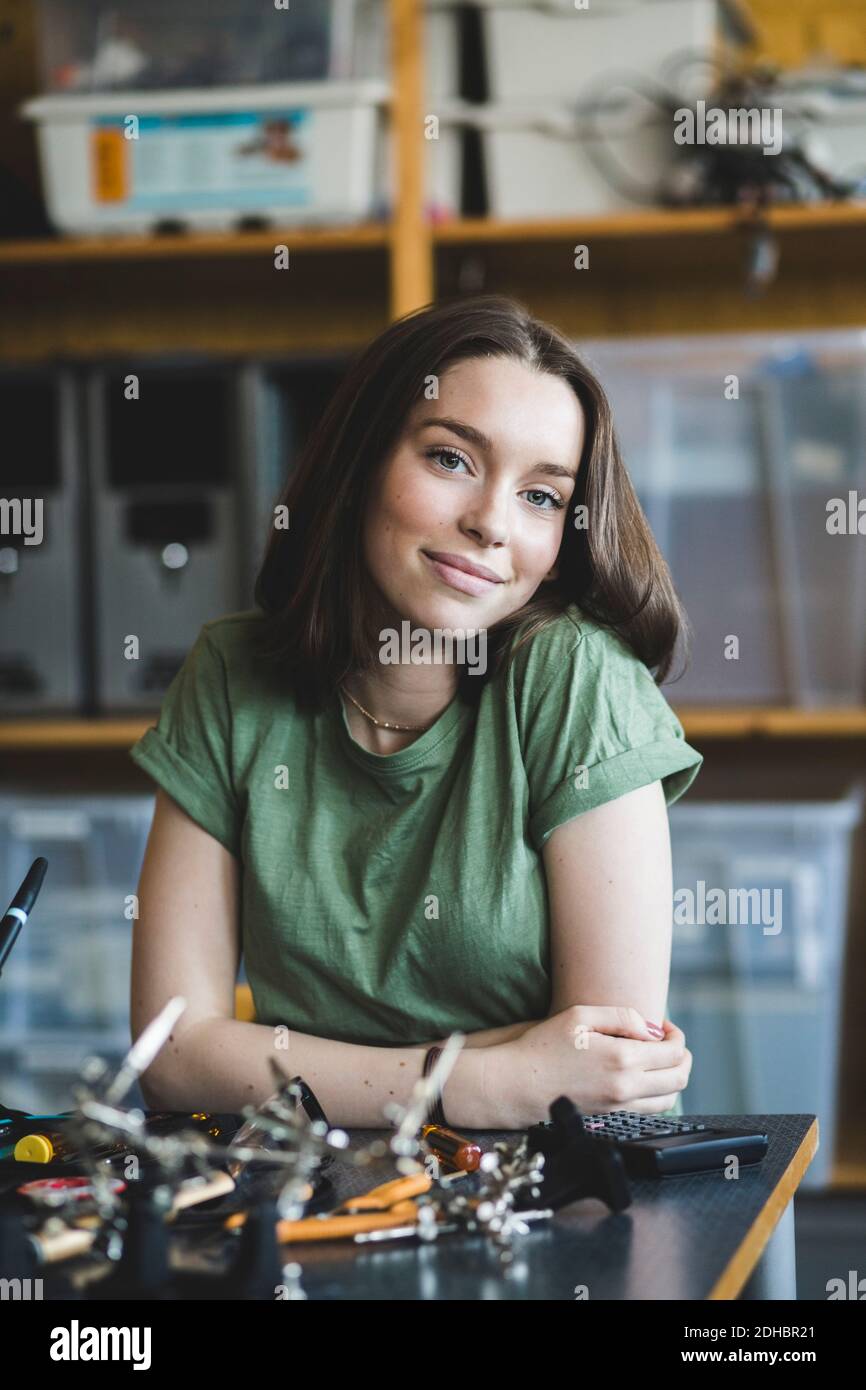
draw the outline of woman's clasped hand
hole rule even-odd
[[[492,1047],[487,1082],[488,1093],[495,1091],[510,1114],[507,1120],[519,1128],[537,1118],[559,1095],[565,1095],[586,1114],[624,1109],[652,1115],[671,1109],[688,1082],[693,1060],[682,1030],[669,1019],[662,1020],[662,1036],[654,1034],[641,1014],[634,1008],[575,1005],[529,1026],[519,1037]]]

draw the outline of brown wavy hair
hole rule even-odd
[[[678,637],[687,638],[687,622],[666,563],[658,549],[623,462],[606,393],[565,336],[510,296],[481,295],[416,310],[396,320],[354,358],[308,441],[278,500],[289,512],[289,529],[273,529],[255,585],[255,601],[264,614],[259,637],[261,654],[278,668],[301,706],[315,710],[352,671],[376,668],[379,643],[375,601],[363,554],[363,519],[374,472],[398,443],[412,406],[423,397],[426,382],[460,361],[484,356],[508,358],[566,381],[577,395],[585,416],[585,437],[571,506],[586,505],[590,525],[582,530],[566,524],[558,557],[558,579],[544,583],[528,603],[488,632],[487,674],[469,677],[466,667],[458,667],[458,693],[471,704],[483,683],[502,670],[520,646],[574,603],[591,619],[616,632],[652,672],[658,685],[668,678]]]

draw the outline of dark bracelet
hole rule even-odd
[[[441,1094],[429,1108],[427,1116],[426,1123],[438,1125],[444,1128],[448,1127],[442,1104]],[[429,1049],[425,1058],[422,1075],[424,1079],[428,1077],[443,1049],[435,1046]]]

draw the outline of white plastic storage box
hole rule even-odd
[[[129,989],[133,919],[130,915],[130,896],[136,894],[154,803],[153,797],[127,794],[107,796],[39,795],[24,790],[0,797],[0,890],[9,901],[36,857],[43,856],[49,861],[43,887],[6,963],[0,981],[0,1051],[3,1067],[0,1100],[16,1108],[68,1107],[82,1061],[88,1054],[118,1059],[130,1046]]]
[[[693,628],[690,668],[665,691],[675,703],[786,703],[803,707],[863,704],[866,699],[866,543],[856,529],[839,535],[828,530],[828,503],[837,498],[849,514],[849,495],[866,496],[866,334],[860,329],[810,333],[713,334],[623,341],[585,340],[578,348],[598,374],[609,397],[625,462]],[[735,379],[739,397],[725,398]]]
[[[668,1013],[685,1034],[694,1061],[683,1105],[694,1113],[815,1113],[819,1116],[820,1150],[806,1177],[806,1185],[823,1186],[830,1178],[835,1133],[842,966],[844,956],[851,836],[862,815],[862,796],[858,790],[838,802],[782,803],[687,803],[670,807],[674,876],[673,956]]]
[[[106,96],[45,96],[24,104],[23,113],[36,121],[48,214],[58,229],[69,234],[142,233],[166,223],[198,228],[227,229],[251,219],[279,224],[352,223],[375,215],[377,144],[384,136],[384,104],[389,94],[385,84],[329,82],[190,91],[136,92]]]
[[[517,102],[543,97],[555,101],[578,101],[586,91],[603,89],[612,80],[667,79],[676,90],[691,91],[698,72],[706,79],[707,62],[715,53],[721,22],[720,0],[592,0],[585,9],[578,9],[573,0],[547,0],[542,4],[515,4],[513,0],[474,0],[482,9],[483,38],[489,91],[492,101]],[[696,70],[695,57],[705,60]]]
[[[356,0],[293,0],[280,6],[269,0],[252,5],[246,0],[93,0],[36,0],[37,28],[43,88],[46,92],[82,92],[169,89],[358,77],[354,62],[359,6]]]
[[[833,178],[856,184],[858,197],[866,193],[866,80],[861,72],[840,72],[823,84],[798,81],[793,75],[780,83],[778,95],[772,101],[782,108],[786,136],[801,143],[805,154],[820,171]]]
[[[665,182],[674,169],[677,153],[670,122],[644,105],[614,103],[604,116],[589,104],[583,109],[549,103],[511,105],[488,103],[466,112],[466,118],[481,128],[488,215],[500,218],[537,218],[600,214],[662,202]]]

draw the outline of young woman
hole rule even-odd
[[[450,1125],[522,1129],[565,1093],[585,1111],[677,1112],[692,1062],[683,1033],[665,1015],[671,947],[672,876],[666,807],[691,785],[701,762],[660,691],[684,617],[624,468],[604,391],[564,337],[508,298],[483,296],[413,313],[390,325],[350,368],[282,493],[251,609],[206,623],[133,757],[159,784],[141,880],[133,959],[132,1024],[136,1036],[171,995],[182,994],[189,1006],[147,1077],[147,1099],[160,1107],[233,1111],[272,1094],[271,1056],[309,1081],[333,1123],[380,1127],[388,1100],[406,1103],[429,1047],[458,1029],[468,1036],[442,1097]],[[241,952],[257,1010],[254,1024],[234,1019],[234,989]]]

